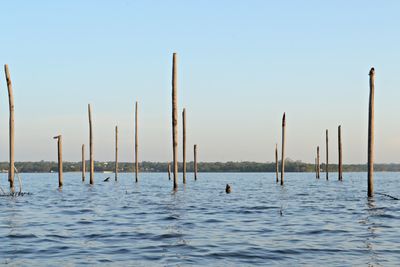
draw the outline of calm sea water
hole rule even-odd
[[[33,194],[20,197],[0,197],[0,264],[35,266],[73,266],[78,265],[137,266],[235,266],[261,265],[292,266],[296,265],[321,266],[395,266],[400,264],[400,202],[377,194],[372,201],[366,198],[366,173],[345,173],[343,182],[337,182],[336,174],[332,173],[328,182],[323,177],[317,181],[312,173],[287,173],[284,188],[276,184],[274,173],[200,173],[197,182],[190,173],[186,187],[180,183],[178,192],[172,193],[172,185],[165,173],[144,173],[140,175],[140,182],[135,184],[132,174],[120,174],[118,183],[111,174],[96,174],[95,185],[82,184],[79,173],[66,173],[62,191],[58,190],[57,174],[22,174],[24,190]],[[399,197],[400,173],[375,173],[375,191]],[[226,194],[224,190],[226,183],[232,184],[232,194]],[[6,173],[0,176],[3,189],[7,187]],[[110,182],[102,182],[106,176],[111,176]]]

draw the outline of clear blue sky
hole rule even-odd
[[[63,134],[65,161],[79,161],[81,143],[88,144],[87,104],[91,102],[94,116],[95,160],[114,160],[114,128],[117,123],[120,129],[120,157],[122,161],[131,161],[133,156],[133,117],[134,101],[139,100],[140,120],[140,160],[167,161],[172,160],[171,139],[171,61],[173,51],[179,55],[179,111],[187,107],[189,160],[192,160],[192,144],[198,143],[200,161],[273,161],[275,143],[280,144],[282,112],[287,113],[287,157],[313,163],[317,144],[321,146],[321,155],[325,154],[324,141],[325,128],[330,131],[330,157],[333,163],[337,161],[337,125],[343,125],[344,163],[366,163],[368,92],[368,73],[371,66],[376,67],[376,162],[400,162],[400,74],[400,2],[395,1],[113,1],[1,1],[0,64],[9,64],[14,87],[16,118],[16,160],[56,160],[56,142],[51,136]],[[0,82],[0,137],[0,161],[8,160],[8,108],[6,84],[2,70]]]

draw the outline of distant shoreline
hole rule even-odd
[[[198,165],[199,172],[205,173],[210,172],[218,173],[219,172],[236,172],[241,173],[250,172],[259,173],[268,172],[275,173],[275,163],[267,162],[268,163],[252,162],[199,162]],[[57,162],[44,161],[32,162],[16,162],[15,165],[19,173],[46,173],[57,172]],[[285,165],[285,172],[315,172],[315,165],[310,163],[306,163],[299,161],[286,160]],[[138,163],[140,172],[154,173],[167,173],[168,162],[145,162]],[[400,164],[394,163],[388,163],[386,164],[374,164],[375,172],[400,172]],[[95,162],[95,172],[100,173],[114,173],[114,162]],[[342,166],[344,172],[363,172],[367,171],[367,164],[346,164]],[[81,162],[63,162],[63,168],[64,172],[81,172]],[[130,162],[119,162],[119,173],[125,173],[133,172],[134,163]],[[0,172],[8,172],[8,162],[0,162]],[[337,171],[337,164],[329,164],[329,171],[333,173]],[[193,162],[187,162],[187,173],[193,172]],[[325,164],[321,164],[321,172],[325,171]],[[88,170],[89,163],[87,160],[86,165],[86,170]],[[181,163],[179,163],[179,173],[181,170]]]

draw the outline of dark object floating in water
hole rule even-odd
[[[105,178],[103,182],[108,182],[110,178],[111,177],[107,177],[106,180]]]
[[[226,190],[227,195],[229,193],[231,193],[231,187],[228,183],[226,186],[225,192]]]

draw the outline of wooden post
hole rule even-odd
[[[63,185],[63,172],[62,155],[62,137],[63,136],[59,135],[52,138],[57,139],[58,149],[58,173],[59,183],[59,187],[60,189]]]
[[[171,165],[168,161],[168,177],[170,181],[171,179]]]
[[[314,168],[316,177],[317,179],[317,158],[315,157],[314,164]]]
[[[194,148],[194,179],[197,180],[197,146],[195,143]]]
[[[319,180],[320,176],[320,157],[319,146],[317,146],[317,177]]]
[[[329,164],[328,149],[328,131],[326,128],[326,167],[325,165],[326,171],[325,169],[326,173],[326,180],[328,180],[329,176],[328,178],[329,174]]]
[[[139,169],[138,160],[138,103],[136,100],[135,107],[135,181],[137,184],[138,180],[138,173]]]
[[[375,76],[375,72],[374,68],[371,68],[369,74],[370,77],[369,82],[370,87],[369,104],[369,109],[368,132],[368,197],[372,197],[374,193],[373,177],[374,173],[374,98]]]
[[[89,103],[88,106],[89,124],[89,136],[90,154],[90,184],[93,185],[94,183],[94,167],[93,148],[93,139],[92,126],[91,107]]]
[[[6,63],[4,66],[7,85],[8,89],[9,105],[9,164],[8,179],[10,184],[10,188],[11,192],[14,192],[14,168],[15,170],[14,163],[14,110],[14,100],[13,95],[12,84],[9,71],[8,66]]]
[[[285,117],[285,113],[283,114],[282,123],[282,148],[281,155],[282,153],[281,166],[281,185],[285,184],[284,183],[284,177],[285,159],[285,130],[286,124]]]
[[[343,177],[342,179],[342,148],[341,131],[341,127],[339,124],[338,129],[338,180],[341,181],[342,181]]]
[[[86,165],[85,162],[85,153],[84,155],[85,147],[83,143],[82,145],[82,182],[86,181],[85,180]]]
[[[173,169],[174,181],[173,188],[175,191],[178,187],[177,178],[178,180],[178,150],[177,152],[178,146],[178,119],[177,104],[178,106],[177,99],[177,54],[173,52],[173,59],[172,82],[172,127],[173,149]]]
[[[183,184],[186,184],[186,111],[184,107],[182,114],[182,118],[183,134]]]
[[[115,126],[115,181],[119,180],[118,179],[118,126]]]
[[[278,157],[278,150],[277,145],[276,143],[275,150],[275,162],[276,178],[276,183],[280,182],[279,181],[279,172]]]

